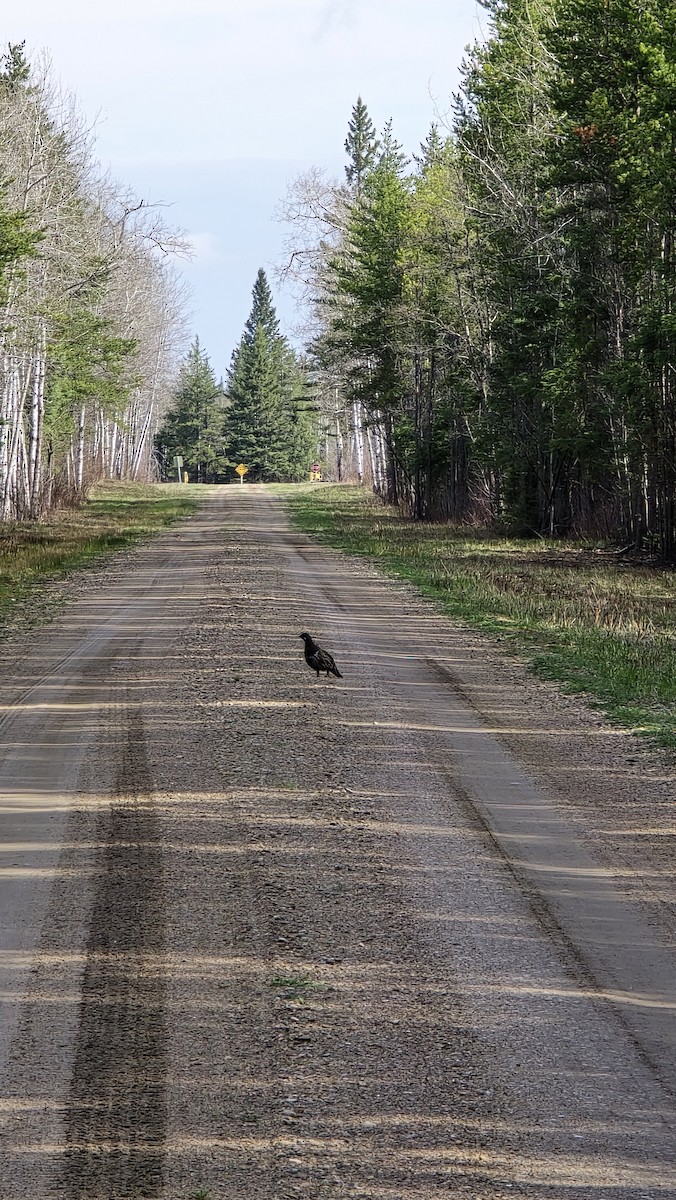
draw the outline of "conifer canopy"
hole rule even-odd
[[[279,324],[265,270],[260,268],[252,291],[252,307],[239,343],[232,356],[226,387],[228,403],[224,434],[227,457],[232,468],[242,462],[250,469],[246,479],[251,482],[305,479],[315,454],[317,441],[314,418],[307,394],[306,374],[299,358],[279,329]]]

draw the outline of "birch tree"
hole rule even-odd
[[[46,59],[31,71],[19,46],[9,46],[0,76],[0,165],[4,181],[4,216],[0,221],[4,316],[0,332],[2,359],[2,434],[0,444],[0,491],[3,520],[37,516],[58,500],[79,495],[97,474],[147,479],[154,469],[153,443],[163,390],[175,368],[177,353],[182,348],[184,295],[167,263],[167,255],[186,249],[182,237],[165,226],[161,214],[100,175],[93,159],[91,138],[78,113],[75,101],[56,86]]]

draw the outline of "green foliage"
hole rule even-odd
[[[44,240],[45,230],[33,228],[34,218],[29,209],[14,210],[6,205],[8,182],[4,171],[0,168],[0,304],[6,302],[9,276],[12,272],[20,274],[22,260],[35,257],[39,252],[40,243]],[[19,44],[9,43],[6,52],[0,56],[0,89],[10,93],[17,92],[27,84],[30,77],[30,66],[25,56],[25,41]]]
[[[234,355],[228,378],[227,392],[230,403],[226,428],[226,441],[229,457],[234,465],[241,462],[248,466],[251,481],[283,478],[285,473],[286,424],[282,401],[281,366],[278,342],[269,336],[263,323],[258,323],[250,339],[243,340]]]
[[[416,161],[418,170],[407,176],[405,159],[388,125],[384,131],[380,158],[364,182],[360,194],[348,211],[343,242],[328,263],[333,289],[326,334],[316,347],[317,356],[341,375],[348,398],[358,400],[366,411],[368,423],[384,427],[389,459],[385,490],[389,499],[407,504],[418,519],[429,515],[449,498],[448,477],[452,476],[454,516],[463,513],[468,501],[467,464],[468,423],[459,401],[469,397],[475,385],[460,368],[459,339],[454,329],[464,321],[458,289],[458,277],[464,255],[456,153],[450,142],[444,142],[433,127]]]
[[[364,181],[361,194],[350,210],[344,245],[329,263],[335,282],[336,292],[329,339],[323,352],[342,359],[341,368],[350,394],[367,402],[369,408],[376,404],[391,426],[393,415],[399,411],[404,385],[400,368],[399,344],[404,302],[404,265],[403,254],[410,217],[410,189],[393,158],[382,158]],[[368,364],[368,395],[364,388],[364,364]],[[392,499],[396,499],[395,478],[391,476]]]
[[[107,415],[118,417],[123,412],[133,381],[126,373],[127,364],[136,347],[135,340],[117,337],[109,320],[98,315],[88,307],[72,307],[54,316],[51,323],[52,335],[48,348],[49,366],[45,415],[45,432],[53,446],[69,438],[75,427],[81,410],[96,405]]]
[[[562,244],[569,284],[562,344],[570,386],[562,401],[570,407],[578,394],[584,397],[579,423],[596,431],[596,444],[605,446],[606,473],[619,488],[625,534],[639,545],[642,538],[654,539],[666,558],[676,553],[676,452],[673,435],[676,422],[674,304],[676,297],[674,194],[676,190],[676,61],[676,15],[672,4],[659,0],[625,0],[610,8],[599,0],[584,5],[577,0],[560,0],[549,42],[557,63],[551,94],[558,120],[558,135],[548,154],[551,178],[561,193],[558,210],[567,227]]]
[[[604,533],[676,559],[676,154],[676,8],[666,0],[489,0],[490,37],[467,54],[450,143],[433,127],[411,170],[388,122],[376,151],[351,165],[352,192],[338,191],[332,241],[318,243],[315,268],[316,314],[321,330],[312,348],[328,395],[340,387],[347,410],[356,399],[383,443],[384,471],[371,464],[375,487],[419,518],[486,519],[521,535]],[[353,111],[346,148],[355,156],[359,127],[363,143],[373,147],[373,130],[364,107]]]
[[[386,172],[397,175],[402,175],[408,163],[408,159],[403,151],[403,147],[396,139],[393,132],[393,124],[391,118],[385,125],[379,145],[379,152],[377,160],[377,167]]]
[[[10,211],[3,206],[3,189],[0,185],[0,305],[6,301],[9,279],[12,269],[20,268],[22,259],[35,257],[38,252],[39,245],[43,238],[43,233],[30,228],[30,214],[24,211]]]
[[[239,344],[233,354],[227,381],[228,408],[224,429],[225,446],[229,463],[233,467],[241,462],[249,468],[248,480],[252,482],[270,480],[292,480],[306,477],[316,451],[316,426],[306,392],[305,374],[297,357],[281,334],[265,272],[260,269],[252,293],[252,308]]]
[[[264,268],[259,268],[252,292],[252,308],[246,322],[243,337],[243,341],[247,344],[251,344],[255,338],[259,326],[262,328],[268,340],[273,344],[280,338],[279,323],[274,306],[273,298]]]
[[[9,43],[6,53],[0,56],[0,87],[4,87],[10,90],[14,90],[27,83],[30,76],[30,67],[24,52],[26,43],[24,41],[16,44]]]
[[[348,134],[344,145],[349,161],[345,171],[348,184],[359,195],[366,177],[375,165],[380,147],[380,143],[376,136],[375,129],[361,96],[359,96],[352,112],[348,127]]]
[[[543,386],[556,357],[561,283],[556,239],[552,235],[548,214],[549,199],[543,177],[545,152],[551,136],[552,115],[548,89],[553,66],[544,46],[544,37],[552,21],[552,4],[546,0],[529,3],[516,0],[494,7],[494,36],[469,57],[457,122],[460,164],[468,198],[468,225],[476,251],[475,271],[490,328],[490,340],[483,346],[488,402],[477,426],[477,449],[487,467],[499,469],[501,494],[492,496],[494,516],[501,516],[518,533],[552,530],[556,521],[554,484],[569,451],[557,428],[558,412]]]
[[[191,482],[204,483],[223,482],[226,477],[226,460],[223,447],[223,426],[225,410],[225,401],[222,389],[218,384],[208,358],[196,337],[180,369],[173,395],[173,403],[165,414],[161,428],[157,436],[157,446],[164,478],[175,478],[174,456],[183,457],[183,469],[188,472]]]

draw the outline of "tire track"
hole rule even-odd
[[[158,1198],[163,1188],[167,1098],[167,1051],[164,960],[165,926],[162,854],[157,816],[150,798],[151,783],[141,711],[135,707],[129,713],[116,790],[118,798],[100,816],[97,827],[100,867],[95,890],[79,1014],[78,1036],[66,1120],[66,1150],[62,1183],[66,1200],[109,1200],[114,1196]]]

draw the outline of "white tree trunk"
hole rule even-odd
[[[382,418],[382,414],[374,413],[374,424],[372,428],[372,434],[374,449],[374,456],[378,483],[376,490],[382,495],[386,487],[387,477],[387,467],[386,448]]]
[[[39,514],[41,503],[42,477],[42,443],[44,419],[44,401],[46,358],[46,328],[42,322],[37,348],[34,354],[32,395],[29,422],[28,480],[29,492],[29,513],[32,518],[36,518]]]
[[[136,451],[131,468],[131,476],[132,480],[138,480],[141,470],[142,459],[146,449],[146,445],[152,424],[154,413],[154,407],[152,402],[148,408],[142,430],[137,444]],[[145,475],[149,474],[146,470]]]
[[[336,413],[335,421],[336,433],[336,466],[338,482],[342,482],[344,473],[344,448],[342,428],[341,427],[340,414]]]
[[[354,439],[356,458],[357,474],[359,484],[363,484],[364,472],[364,460],[363,429],[361,407],[360,402],[355,399],[353,407],[354,433]]]
[[[373,486],[376,493],[380,494],[382,489],[382,476],[376,442],[372,432],[371,428],[367,423],[366,430],[366,439],[369,455],[370,466]]]
[[[77,445],[77,450],[75,472],[75,487],[78,492],[82,492],[84,480],[85,435],[86,423],[86,406],[82,405],[80,411],[78,424]]]
[[[25,405],[31,377],[30,360],[26,363],[27,368],[22,379],[20,362],[16,360],[11,365],[9,380],[5,454],[4,465],[4,479],[1,511],[3,520],[18,519],[27,515],[29,504],[29,491],[27,466],[25,452],[23,422]]]

